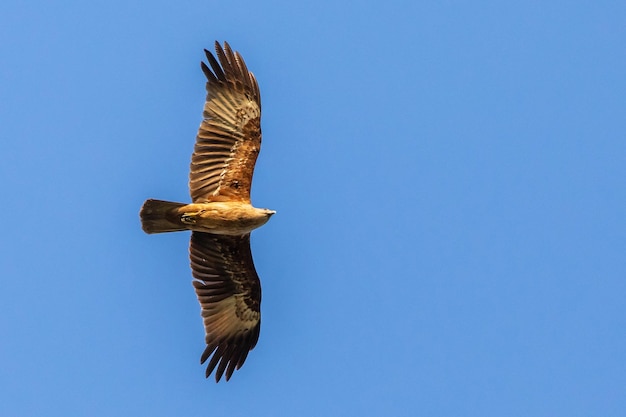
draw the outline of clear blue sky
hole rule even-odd
[[[0,176],[2,187],[0,255],[0,416],[524,416],[624,416],[626,409],[626,3],[619,1],[390,1],[382,2],[206,1],[109,1],[21,2],[8,0],[0,12]],[[243,55],[262,87],[264,141],[253,185],[253,203],[279,212],[252,236],[253,253],[263,287],[261,338],[242,369],[227,384],[206,380],[199,362],[204,335],[188,263],[188,233],[149,236],[142,233],[137,212],[146,197],[188,201],[187,172],[205,95],[200,61],[215,40],[226,40]]]

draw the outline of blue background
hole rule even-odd
[[[619,1],[388,1],[384,2],[204,1],[110,1],[20,2],[9,0],[0,7],[1,238],[0,243],[0,414],[4,416],[208,416],[623,416],[626,412],[626,52],[626,3]],[[278,210],[267,225],[252,234],[253,255],[263,286],[263,323],[259,343],[228,384],[206,380],[199,362],[204,336],[188,264],[188,233],[149,236],[142,233],[137,213],[146,197],[188,202],[187,174],[205,94],[199,62],[216,39],[229,41],[256,75],[262,91],[264,140],[253,185],[253,204]]]

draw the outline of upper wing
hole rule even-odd
[[[217,41],[215,47],[219,62],[209,51],[204,50],[212,70],[202,61],[201,67],[208,80],[206,87],[207,96],[203,114],[203,120],[199,129],[192,158],[189,184],[192,202],[205,202],[216,196],[222,196],[230,200],[250,201],[250,190],[254,167],[260,149],[261,139],[260,119],[261,115],[260,93],[257,82],[253,74],[249,72],[240,54],[232,51],[228,43],[224,43],[224,50]]]
[[[207,378],[217,366],[215,377],[218,382],[225,372],[225,377],[228,381],[234,371],[242,366],[249,352],[257,344],[260,328],[260,313],[261,291],[260,282],[254,266],[250,249],[250,235],[236,236],[216,235],[199,232],[192,232],[190,247],[190,254],[192,273],[195,279],[193,283],[201,306],[206,336],[206,348],[201,358],[202,364],[212,355],[207,367],[206,374]]]

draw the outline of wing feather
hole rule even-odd
[[[206,348],[201,357],[201,363],[208,361],[206,373],[207,377],[214,371],[217,382],[224,376],[228,381],[234,371],[242,366],[249,352],[257,343],[260,330],[260,313],[261,291],[260,282],[254,266],[250,249],[250,235],[234,236],[216,235],[198,232],[192,232],[190,247],[190,256],[192,272],[194,279],[193,283],[201,308],[206,337]]]
[[[215,78],[219,80],[226,81],[226,77],[220,65],[211,52],[206,49],[204,51],[212,70],[215,75]],[[217,41],[216,44],[216,49],[221,51],[221,47]]]
[[[260,126],[261,106],[258,84],[253,74],[248,70],[243,58],[226,43],[222,46],[216,42],[215,47],[217,58],[210,52],[205,50],[209,66],[201,62],[201,68],[207,78],[207,95],[203,115],[203,120],[199,128],[191,164],[189,185],[192,201],[196,203],[210,201],[217,196],[223,196],[231,200],[249,202],[251,185],[254,168],[261,144],[261,130]]]

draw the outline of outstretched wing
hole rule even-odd
[[[249,352],[257,344],[260,328],[260,313],[261,291],[260,282],[253,263],[250,247],[250,235],[236,236],[216,235],[194,231],[191,237],[190,254],[192,273],[195,279],[193,283],[201,306],[207,346],[201,358],[201,364],[211,357],[206,369],[206,378],[217,368],[215,375],[218,382],[224,373],[227,381],[234,371],[242,366]]]
[[[215,47],[219,63],[210,51],[204,50],[211,68],[202,62],[201,67],[208,80],[206,85],[207,96],[203,114],[203,120],[199,129],[192,158],[189,183],[191,198],[194,203],[214,200],[216,196],[235,201],[250,201],[250,190],[254,168],[261,144],[261,131],[260,127],[261,107],[259,88],[254,76],[247,68],[240,54],[232,51],[227,42],[223,49],[217,41]]]

